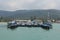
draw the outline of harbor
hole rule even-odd
[[[47,22],[49,21],[45,22],[44,22],[40,20],[13,20],[15,21],[11,21],[6,24],[8,24],[7,27],[10,28],[23,27],[39,27],[48,29],[52,29],[52,25],[51,22]]]

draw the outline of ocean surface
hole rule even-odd
[[[52,26],[53,28],[49,30],[46,30],[39,27],[32,28],[24,27],[19,27],[15,29],[9,29],[7,28],[7,24],[5,23],[1,24],[3,23],[0,23],[0,40],[60,40],[60,24],[56,23],[51,24],[54,26]]]

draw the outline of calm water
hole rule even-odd
[[[7,30],[6,24],[0,24],[0,40],[60,40],[60,24],[54,23],[53,25],[53,29],[47,30],[45,30],[41,28],[29,28],[25,27],[27,28],[19,27],[14,30],[8,29]]]

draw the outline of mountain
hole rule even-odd
[[[56,19],[60,19],[60,10],[51,9],[49,10],[22,10],[10,11],[6,11],[0,10],[0,16],[5,17],[14,18],[12,17],[17,18],[29,18],[35,16],[40,18],[44,18],[42,17],[47,18],[48,16],[48,12],[51,14],[49,14],[51,18]]]

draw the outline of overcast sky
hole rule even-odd
[[[33,9],[60,9],[60,0],[0,0],[0,10],[17,10],[28,9],[28,10]]]

